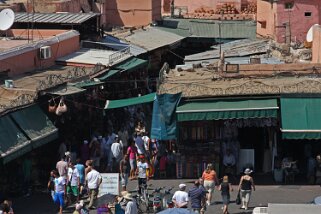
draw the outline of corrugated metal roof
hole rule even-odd
[[[144,49],[135,45],[131,44],[129,44],[123,41],[118,38],[114,37],[110,35],[108,35],[100,42],[105,43],[106,43],[105,45],[116,50],[122,50],[123,48],[130,47],[130,53],[135,56],[137,56],[139,55],[147,52],[148,51]]]
[[[243,57],[237,57],[225,58],[225,62],[227,63],[234,64],[250,64],[250,56],[247,56]],[[219,59],[210,59],[208,60],[189,61],[188,60],[185,64],[186,67],[188,68],[192,67],[193,64],[199,64],[199,63],[205,66],[206,65],[213,64],[219,61]],[[261,59],[261,63],[259,64],[284,64],[284,62],[274,57],[270,57],[268,58],[263,55],[262,54],[259,58]],[[176,68],[179,67],[181,66],[176,66]]]
[[[36,23],[67,24],[81,24],[86,21],[92,18],[101,15],[98,13],[32,13],[18,12],[16,13],[15,14],[15,23],[25,23],[32,22]]]
[[[226,57],[239,57],[266,53],[268,49],[269,45],[268,44],[268,40],[261,40],[257,39],[253,40],[249,39],[244,39],[242,40],[238,40],[226,43],[221,45],[221,49],[224,53],[225,58]],[[218,45],[211,47],[215,49],[207,51],[191,55],[189,55],[185,56],[185,62],[190,61],[194,61],[207,60],[216,59],[220,58],[219,47]]]
[[[162,26],[159,27],[164,30],[181,35],[193,37],[203,37],[218,38],[220,37],[224,39],[239,38],[256,38],[256,23],[252,21],[245,20],[237,21],[226,20],[222,21],[214,20],[187,19],[181,19],[165,18]],[[219,34],[219,29],[221,26],[221,37]]]
[[[163,46],[175,44],[175,43],[180,41],[185,38],[176,34],[161,30],[157,28],[152,27],[144,30],[134,31],[134,33],[128,36],[124,37],[125,40],[131,44],[134,44],[145,49],[149,51],[154,50],[158,48]]]

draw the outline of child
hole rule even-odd
[[[223,204],[223,214],[228,214],[228,205],[230,201],[230,191],[233,191],[233,189],[231,185],[228,180],[228,176],[224,176],[223,178],[223,182],[221,183],[219,187],[219,191],[221,191],[221,193]]]

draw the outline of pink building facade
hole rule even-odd
[[[135,27],[140,26],[144,26],[148,25],[157,20],[161,20],[161,1],[157,0],[109,0],[105,2],[105,14],[102,15],[106,18],[106,25],[112,27],[116,26]]]
[[[25,29],[13,29],[8,32],[9,37],[16,36],[20,38],[19,40],[0,40],[0,45],[3,49],[0,53],[0,72],[7,72],[8,76],[13,77],[37,69],[42,69],[47,68],[55,64],[55,60],[60,57],[67,55],[76,51],[80,49],[79,36],[79,32],[72,30],[73,31],[59,30],[34,30],[33,35],[34,41],[30,41],[26,40],[28,31]],[[51,56],[47,58],[42,58],[40,52],[40,48],[45,46],[49,46],[51,51]],[[29,39],[31,33],[29,31]]]
[[[311,26],[315,24],[320,24],[321,20],[321,0],[280,0],[273,2],[266,0],[257,0],[257,34],[261,36],[271,38],[280,43],[286,43],[298,41],[300,42],[304,42],[308,31]]]

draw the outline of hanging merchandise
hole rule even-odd
[[[56,115],[60,116],[61,115],[66,112],[67,112],[67,107],[65,103],[64,102],[63,96],[62,98],[61,98],[56,110]]]
[[[47,102],[49,102],[48,111],[48,112],[53,113],[57,112],[56,111],[57,106],[53,97],[52,99]]]

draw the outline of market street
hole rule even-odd
[[[314,198],[321,195],[321,188],[317,185],[312,186],[308,185],[256,185],[256,191],[252,193],[250,204],[250,209],[246,211],[239,209],[239,206],[232,202],[229,207],[229,213],[252,213],[253,207],[260,206],[265,206],[269,203],[311,203]],[[32,214],[49,214],[54,213],[57,208],[53,205],[49,195],[43,194],[37,194],[30,197],[23,197],[13,200],[13,202],[15,213]],[[165,186],[168,187],[175,186],[173,193],[177,190],[179,183],[185,182],[187,186],[187,191],[192,185],[192,179],[177,179],[173,180],[150,180],[149,183],[151,183],[153,187],[161,187]],[[221,198],[220,193],[216,190],[214,194],[214,200],[219,203],[217,204],[209,206],[206,213],[221,213]],[[137,181],[130,181],[128,188],[130,190],[135,189]],[[231,193],[231,200],[234,201],[236,197],[236,191]],[[69,208],[68,211],[64,211],[64,213],[72,213],[73,209]],[[91,210],[90,214],[96,213],[96,210]],[[233,186],[234,190],[236,190],[237,186]]]

